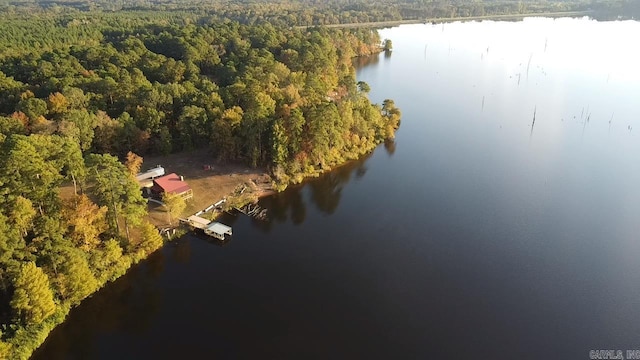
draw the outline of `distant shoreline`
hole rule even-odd
[[[436,18],[416,19],[410,19],[389,21],[354,23],[320,25],[304,26],[298,26],[295,28],[305,29],[310,27],[343,28],[357,28],[370,27],[375,28],[390,27],[407,24],[436,23],[441,23],[459,21],[488,20],[506,20],[519,19],[527,17],[568,17],[585,16],[593,13],[593,11],[587,11],[550,12],[535,13],[515,14],[503,14],[463,17]]]

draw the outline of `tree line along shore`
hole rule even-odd
[[[345,23],[322,25],[329,28],[379,28],[390,27],[408,24],[437,23],[460,21],[495,20],[515,20],[527,17],[567,17],[588,16],[594,14],[594,10],[584,10],[582,11],[569,11],[553,12],[531,13],[504,14],[486,15],[482,15],[459,17],[445,17],[418,19],[393,20],[387,21]],[[298,26],[298,28],[306,28],[314,26]]]

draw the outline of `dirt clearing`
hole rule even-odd
[[[141,170],[144,171],[159,165],[165,168],[166,174],[175,173],[183,177],[193,191],[193,198],[187,201],[187,207],[182,216],[188,216],[202,210],[233,193],[238,187],[243,188],[259,197],[273,193],[271,185],[271,178],[262,168],[253,169],[240,164],[222,164],[213,160],[205,149],[192,152],[187,152],[165,156],[151,156],[145,157]],[[164,227],[169,225],[169,219],[164,207],[150,202],[149,207],[149,219],[155,226]],[[176,226],[176,219],[172,224]]]

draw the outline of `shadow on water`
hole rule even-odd
[[[165,254],[159,250],[142,263],[133,267],[126,275],[107,285],[76,308],[72,309],[73,323],[64,322],[52,331],[46,341],[39,349],[35,351],[31,359],[68,359],[67,354],[75,354],[80,358],[87,358],[96,353],[94,340],[102,334],[125,331],[134,336],[147,332],[153,325],[153,321],[162,305],[162,297],[154,281],[164,272]]]
[[[355,68],[357,69],[378,64],[380,61],[381,57],[379,53],[370,55],[357,57],[353,59],[353,63]],[[392,55],[392,51],[383,51],[383,57],[385,61],[389,61]]]
[[[392,157],[394,154],[396,150],[396,144],[395,140],[391,139],[385,140],[384,147],[389,157]]]
[[[186,264],[190,263],[192,250],[191,247],[190,242],[186,241],[176,241],[174,249],[176,249],[171,253],[172,257],[177,263]]]
[[[312,205],[325,214],[333,214],[339,205],[343,188],[353,177],[359,179],[366,175],[367,171],[366,163],[373,153],[369,153],[361,158],[348,163],[315,179],[310,180],[304,184],[292,186],[285,191],[260,200],[260,205],[268,209],[269,214],[266,220],[254,220],[254,225],[265,232],[269,232],[275,223],[283,223],[290,219],[293,224],[298,225],[304,223],[307,212],[307,206]],[[392,153],[395,149],[395,145],[391,145],[391,152],[385,143],[385,148]],[[304,195],[307,189],[311,195],[307,200]]]
[[[370,66],[378,64],[380,60],[380,58],[379,54],[373,54],[373,55],[357,57],[353,59],[353,63],[356,69],[361,68],[366,66]]]

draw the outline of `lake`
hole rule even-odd
[[[193,235],[178,239],[79,306],[36,353],[33,359],[196,358],[338,359],[547,358],[588,359],[591,349],[640,350],[640,41],[640,23],[631,21],[603,22],[584,19],[528,18],[518,22],[482,22],[406,25],[381,31],[382,38],[392,39],[393,52],[362,60],[356,76],[371,86],[370,96],[376,103],[391,97],[404,113],[395,142],[379,146],[372,154],[324,176],[261,201],[269,210],[269,221],[261,222],[242,216],[223,219],[234,227],[234,238],[223,247]]]

